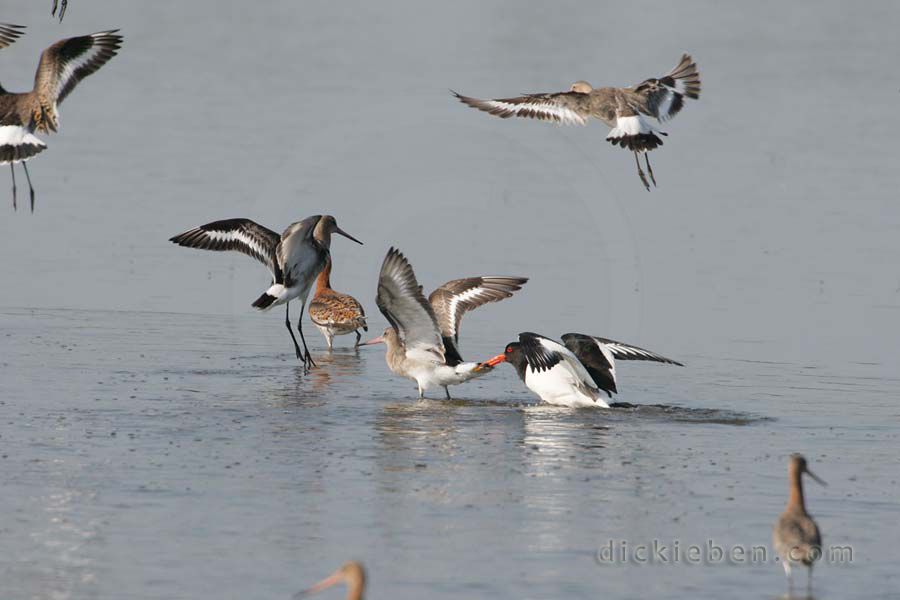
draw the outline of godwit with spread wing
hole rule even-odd
[[[460,321],[465,312],[487,303],[499,301],[510,297],[529,279],[521,277],[475,277],[450,281],[440,287],[426,300],[409,262],[398,250],[391,248],[387,254],[380,273],[376,303],[390,324],[381,337],[371,340],[365,344],[386,343],[386,362],[393,373],[416,380],[420,398],[424,398],[425,390],[439,385],[445,389],[446,397],[450,399],[448,386],[460,384],[485,374],[492,369],[480,363],[463,362],[457,346]]]
[[[666,75],[658,78],[651,78],[631,87],[612,87],[594,88],[584,80],[573,83],[568,92],[531,94],[511,98],[484,100],[453,94],[463,103],[501,118],[518,117],[534,118],[564,124],[586,125],[591,117],[598,119],[612,128],[606,139],[613,144],[631,150],[634,154],[640,179],[649,192],[650,187],[639,161],[638,154],[643,153],[651,180],[656,183],[647,153],[664,143],[658,135],[669,135],[658,128],[658,124],[673,117],[683,108],[684,98],[698,99],[700,92],[700,80],[697,68],[689,55],[684,54],[677,66]]]
[[[565,345],[535,333],[524,332],[519,334],[519,341],[508,344],[504,353],[486,361],[485,365],[492,367],[502,362],[509,362],[527,387],[549,404],[571,407],[596,407],[609,408],[609,404],[601,397],[604,391],[610,399],[616,392],[615,360],[646,360],[684,366],[678,362],[638,347],[603,338],[572,333],[561,336]]]
[[[773,545],[780,558],[789,582],[789,590],[793,590],[793,580],[791,570],[792,565],[802,565],[808,567],[807,592],[811,589],[812,570],[814,563],[822,554],[820,530],[814,520],[806,511],[802,481],[802,476],[805,472],[818,483],[826,486],[825,482],[812,473],[808,468],[806,459],[802,455],[794,453],[790,457],[788,466],[789,496],[787,506],[773,528]]]
[[[324,269],[320,272],[316,281],[316,290],[308,310],[310,318],[326,339],[329,349],[333,349],[333,338],[338,335],[342,335],[356,333],[356,340],[355,347],[359,345],[361,338],[360,329],[368,331],[365,314],[363,307],[353,296],[336,292],[332,288],[330,282],[333,261],[329,259]]]
[[[337,233],[357,243],[362,243],[338,227],[332,215],[315,215],[289,225],[280,236],[275,232],[248,219],[227,219],[206,224],[170,238],[172,242],[187,247],[217,251],[235,250],[253,257],[268,267],[273,277],[272,285],[251,305],[263,311],[281,304],[287,306],[285,323],[293,342],[297,358],[303,361],[305,371],[315,364],[309,352],[302,330],[302,316],[312,284],[329,260],[332,233]],[[302,305],[297,325],[303,344],[302,353],[291,327],[289,316],[289,301],[300,298]]]
[[[58,106],[76,86],[78,82],[96,71],[117,54],[123,39],[114,29],[88,35],[61,40],[43,51],[37,70],[33,90],[25,93],[10,93],[0,88],[0,164],[10,164],[12,177],[13,205],[16,209],[16,189],[13,165],[21,162],[30,188],[31,211],[34,211],[34,191],[27,168],[26,161],[46,149],[46,144],[34,135],[35,132],[44,133],[56,132],[59,124]]]
[[[293,596],[294,600],[298,600],[308,595],[313,594],[337,584],[342,583],[347,584],[347,600],[362,600],[365,590],[366,578],[365,571],[361,563],[354,561],[346,563],[333,574],[317,583],[308,589],[298,593]]]

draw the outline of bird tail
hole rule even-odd
[[[11,164],[27,160],[46,149],[46,144],[25,128],[17,125],[5,125],[0,127],[0,165]]]
[[[281,284],[276,283],[271,286],[257,300],[252,303],[252,306],[260,310],[266,310],[276,305],[283,303],[285,298],[287,295],[287,289]]]

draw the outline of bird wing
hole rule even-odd
[[[326,295],[320,295],[313,298],[309,305],[308,312],[312,321],[318,325],[354,325],[361,328],[366,326],[365,316],[362,306],[355,298],[348,294],[333,292]]]
[[[4,23],[0,23],[0,48],[4,48],[15,42],[24,32],[25,26]]]
[[[407,352],[425,351],[438,356],[444,361],[445,351],[440,330],[432,308],[423,295],[422,288],[418,283],[411,265],[400,251],[391,247],[384,260],[379,277],[376,301],[378,308],[389,322],[398,332]]]
[[[667,75],[657,78],[650,78],[630,88],[637,94],[642,97],[643,110],[660,121],[664,121],[674,117],[684,106],[684,96],[694,99],[699,98],[700,88],[700,82],[698,70],[690,55],[684,54],[677,65]]]
[[[35,89],[53,98],[59,103],[73,90],[79,81],[96,71],[117,54],[123,40],[122,36],[117,34],[117,30],[109,30],[88,35],[64,39],[48,47],[42,54],[35,78]]]
[[[599,392],[590,375],[578,359],[568,348],[549,338],[530,332],[519,333],[519,341],[528,364],[533,372],[548,371],[560,363],[565,363],[577,380],[577,385],[584,391],[590,395],[594,396]]]
[[[795,560],[806,562],[809,558],[809,554],[813,547],[821,547],[821,536],[815,521],[807,515],[785,512],[780,517],[775,527],[774,535],[776,548],[782,556],[789,554]]]
[[[238,218],[218,221],[206,224],[170,238],[172,242],[185,247],[217,251],[234,250],[248,255],[261,262],[269,268],[276,283],[282,283],[282,272],[275,257],[281,238],[277,233],[249,219]]]
[[[441,332],[447,353],[448,365],[452,359],[461,362],[457,346],[460,322],[465,313],[487,303],[496,302],[509,298],[527,282],[527,277],[482,276],[452,280],[437,288],[428,299]]]
[[[330,256],[329,248],[317,242],[313,237],[314,230],[322,215],[314,215],[289,225],[280,236],[281,242],[276,249],[276,262],[284,274],[285,280],[292,285],[299,281],[302,276],[311,274],[315,278],[325,265]]]
[[[605,338],[594,336],[585,336],[582,334],[566,334],[563,339],[570,335],[586,337],[592,339],[598,346],[602,346],[609,350],[614,358],[620,360],[629,360],[650,361],[671,364],[679,366],[685,366],[681,363],[676,361],[642,348],[621,342]]]
[[[605,344],[599,342],[593,337],[581,334],[567,333],[561,337],[564,344],[577,358],[585,368],[596,385],[610,396],[617,392],[614,354]]]
[[[512,98],[484,100],[465,96],[452,92],[456,98],[469,106],[501,118],[518,117],[532,118],[564,124],[585,125],[590,114],[590,95],[573,92],[530,94]]]

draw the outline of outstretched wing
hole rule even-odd
[[[396,329],[407,351],[426,351],[444,359],[444,348],[439,328],[430,304],[426,300],[410,264],[400,251],[392,247],[387,253],[380,272],[376,302],[379,309],[392,326]]]
[[[681,363],[676,361],[642,348],[617,341],[595,336],[582,336],[592,338],[597,344],[601,344],[611,352],[615,359],[622,360],[633,360],[650,361],[671,364],[679,366],[685,366]],[[582,334],[565,334],[568,335],[584,335]]]
[[[64,39],[47,48],[42,54],[35,78],[35,88],[60,103],[74,88],[78,82],[96,71],[117,54],[123,40],[122,36],[117,34],[118,30],[109,30],[88,35]]]
[[[568,348],[549,338],[530,332],[519,333],[519,342],[531,371],[537,373],[550,370],[562,363],[571,374],[572,380],[582,391],[594,397],[598,392],[588,372],[578,359]]]
[[[4,23],[0,23],[0,48],[4,48],[15,42],[24,32],[25,26]]]
[[[648,79],[633,87],[634,91],[644,98],[643,108],[647,113],[660,121],[665,121],[675,116],[682,108],[684,104],[684,97],[695,99],[699,98],[701,88],[698,69],[689,54],[684,54],[676,67],[671,70],[668,74],[659,78]]]
[[[277,250],[281,238],[277,233],[249,219],[236,218],[218,221],[206,224],[170,238],[172,242],[185,247],[217,251],[225,251],[234,250],[250,256],[266,265],[272,273],[275,283],[282,283],[282,273],[276,258]]]
[[[477,109],[502,118],[519,117],[532,118],[564,124],[585,125],[590,114],[589,104],[590,96],[586,94],[571,92],[536,94],[529,94],[513,98],[482,100],[461,95],[451,90],[455,97],[465,104]]]
[[[446,351],[447,363],[453,366],[462,360],[457,347],[460,322],[465,313],[487,303],[496,302],[509,298],[527,282],[529,278],[494,276],[481,276],[452,280],[437,288],[428,298],[442,335]]]

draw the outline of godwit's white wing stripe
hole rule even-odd
[[[114,29],[88,35],[64,39],[49,47],[42,53],[36,76],[35,89],[56,99],[56,103],[60,103],[74,88],[79,81],[96,71],[117,54],[123,39]]]
[[[518,117],[531,118],[556,122],[562,124],[586,125],[589,112],[577,110],[583,102],[588,100],[587,95],[568,92],[553,94],[535,94],[512,98],[484,100],[465,96],[453,92],[456,98],[469,106],[502,118]]]
[[[432,307],[443,336],[455,338],[458,334],[461,320],[466,312],[488,303],[501,301],[512,296],[513,292],[517,291],[528,281],[527,277],[483,276],[458,279],[447,282],[435,290],[429,297],[429,302]]]
[[[276,260],[276,251],[281,238],[277,233],[251,220],[238,218],[218,221],[206,224],[170,238],[172,242],[187,247],[217,251],[225,251],[234,250],[250,256],[261,262],[269,268],[276,283],[281,283],[282,271]]]
[[[16,125],[1,125],[0,130],[0,165],[4,165],[24,161],[46,149],[46,144],[30,132],[24,127]]]
[[[376,303],[382,313],[399,334],[405,346],[408,357],[424,353],[431,356],[428,360],[434,360],[436,356],[444,363],[444,349],[441,333],[430,304],[426,300],[410,264],[400,251],[392,247],[388,252],[383,263],[379,278]]]

